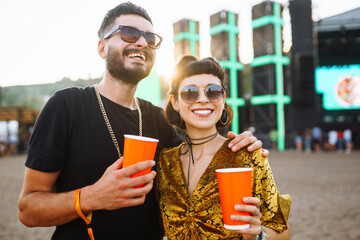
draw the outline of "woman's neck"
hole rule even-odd
[[[193,153],[194,155],[194,159],[197,160],[201,158],[202,156],[207,155],[214,155],[226,140],[227,139],[223,137],[219,134],[218,133],[216,129],[214,129],[214,130],[206,132],[199,133],[194,133],[190,134],[186,132],[188,140],[187,145],[191,144]]]
[[[204,129],[192,128],[188,126],[187,125],[186,131],[186,135],[191,139],[201,139],[206,138],[213,135],[213,134],[217,133],[217,130],[215,126],[211,128],[207,129]],[[198,142],[199,141],[195,141],[194,143]],[[198,140],[201,141],[203,140]]]

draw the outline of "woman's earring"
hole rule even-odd
[[[228,123],[229,119],[228,112],[226,108],[224,106],[222,114],[219,121],[220,121],[220,123],[224,126]]]

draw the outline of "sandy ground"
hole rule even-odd
[[[281,193],[289,193],[293,201],[289,218],[292,240],[333,240],[344,239],[351,240],[360,239],[360,209],[359,205],[360,199],[360,152],[354,152],[349,155],[334,153],[312,153],[308,154],[289,151],[282,153],[271,151],[270,162],[277,185]],[[23,179],[25,155],[19,155],[4,158],[0,158],[0,239],[13,240],[25,239],[40,240],[50,239],[54,228],[27,228],[20,223],[17,216],[17,201],[21,188]]]

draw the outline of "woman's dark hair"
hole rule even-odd
[[[147,20],[152,24],[152,21],[150,17],[144,8],[141,7],[130,2],[126,2],[118,5],[112,9],[108,11],[104,18],[102,23],[98,31],[98,35],[99,39],[102,39],[106,33],[110,31],[112,27],[112,25],[116,18],[122,15],[135,14],[143,17]]]
[[[189,77],[196,75],[205,74],[210,74],[220,79],[221,85],[225,91],[224,83],[225,77],[225,73],[218,61],[214,58],[210,57],[199,59],[191,55],[184,55],[180,60],[175,67],[175,71],[171,79],[171,85],[168,94],[173,95],[175,99],[178,99],[179,86],[182,80]],[[180,115],[173,107],[169,97],[165,110],[165,117],[168,122],[176,127],[180,129],[185,130],[185,124]],[[226,102],[224,107],[227,111],[228,115],[228,120],[225,125],[220,122],[220,119],[216,124],[216,128],[222,128],[228,126],[231,122],[233,118],[233,110]],[[227,120],[225,115],[225,120],[222,121],[224,122]],[[223,115],[220,117],[223,118]]]

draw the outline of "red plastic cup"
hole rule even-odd
[[[125,139],[124,143],[123,164],[123,168],[128,167],[137,163],[148,160],[154,160],[156,150],[159,140],[157,139],[146,137],[134,135],[124,135]],[[143,170],[130,176],[135,177],[143,175],[148,173],[151,171],[151,167],[147,169]],[[143,186],[136,186],[141,188]]]
[[[252,181],[252,168],[225,168],[223,169],[218,169],[216,170],[222,211],[224,227],[228,229],[235,230],[249,228],[250,224],[247,222],[236,221],[231,219],[231,215],[246,215],[250,216],[250,212],[240,212],[235,209],[235,205],[239,204],[242,205],[250,205],[243,202],[243,197],[250,197],[252,193],[251,191]]]

